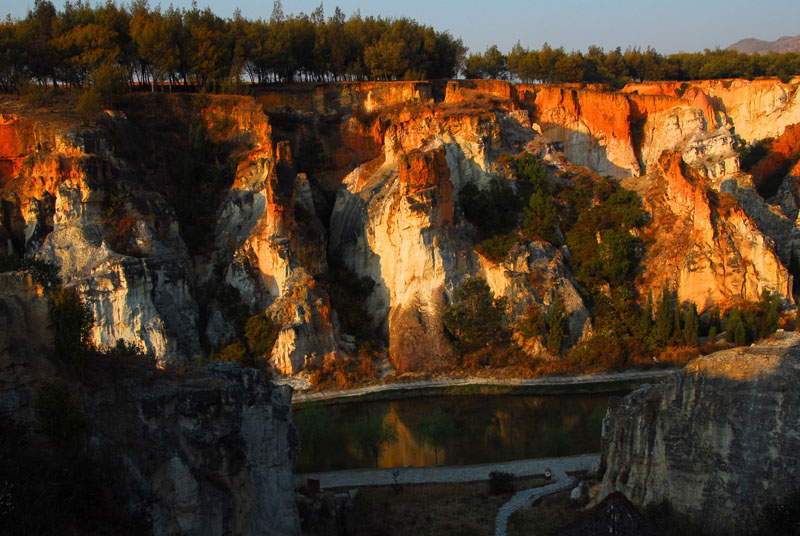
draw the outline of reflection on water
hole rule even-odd
[[[295,410],[295,420],[302,425],[305,412],[316,411],[324,414],[324,442],[315,449],[301,443],[296,465],[298,472],[322,471],[373,466],[372,461],[363,458],[352,444],[349,431],[355,421],[366,414],[376,414],[395,426],[398,441],[385,447],[379,461],[380,467],[431,466],[435,464],[434,448],[415,433],[422,416],[440,410],[455,424],[455,432],[437,449],[439,465],[459,465],[496,462],[528,458],[571,455],[599,451],[600,445],[601,422],[606,410],[609,394],[597,395],[521,396],[496,395],[450,396],[412,398],[393,401],[364,402],[318,407],[317,411],[303,408]]]

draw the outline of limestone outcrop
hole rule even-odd
[[[686,368],[659,384],[646,386],[611,404],[604,422],[601,461],[602,483],[598,499],[618,490],[640,507],[668,500],[677,513],[694,521],[708,534],[746,534],[768,502],[782,500],[800,486],[800,476],[797,471],[800,435],[797,429],[800,417],[796,392],[790,387],[796,384],[800,367],[800,334],[780,333],[751,347],[723,351],[693,360]]]

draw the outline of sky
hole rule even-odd
[[[771,41],[783,36],[800,34],[800,0],[638,0],[329,0],[323,2],[326,17],[330,16],[337,4],[348,17],[359,9],[362,16],[408,17],[461,38],[471,52],[481,52],[494,43],[505,53],[518,41],[525,47],[538,48],[546,41],[552,48],[562,46],[567,50],[585,50],[590,45],[597,45],[609,50],[631,46],[644,49],[650,46],[662,53],[691,52],[718,47],[724,48],[743,38],[750,37]],[[230,17],[237,6],[246,18],[269,18],[274,0],[196,0],[200,8],[210,7],[219,16]],[[14,18],[24,17],[34,0],[4,0],[0,6],[0,15],[10,14]],[[284,14],[312,13],[322,0],[282,0]],[[164,0],[160,6],[190,7],[192,0]],[[64,0],[51,0],[60,10]],[[160,5],[158,0],[150,0],[150,6]]]

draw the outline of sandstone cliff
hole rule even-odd
[[[791,278],[780,258],[773,240],[764,234],[756,223],[733,195],[711,189],[707,177],[687,165],[679,153],[664,153],[658,164],[658,170],[650,175],[647,190],[640,189],[645,206],[652,216],[653,222],[647,231],[652,243],[643,262],[644,270],[640,283],[643,292],[668,286],[676,290],[680,301],[694,302],[702,312],[715,304],[723,307],[742,299],[757,300],[765,290],[786,300],[791,300]]]
[[[509,323],[513,325],[519,322],[529,306],[543,307],[552,289],[565,298],[573,342],[592,330],[587,312],[561,252],[534,242],[515,247],[500,264],[484,259],[472,251],[469,225],[456,201],[460,189],[470,183],[485,186],[493,176],[505,176],[492,163],[504,148],[502,114],[458,108],[445,104],[417,116],[401,115],[386,132],[385,154],[358,168],[346,177],[338,192],[331,220],[331,254],[340,258],[355,273],[373,280],[377,284],[368,302],[370,314],[376,326],[389,336],[389,356],[401,370],[434,367],[448,363],[452,351],[443,331],[441,317],[445,307],[451,303],[456,288],[466,277],[480,275],[486,279],[495,295],[510,297]],[[541,278],[549,278],[549,283],[537,289],[531,282]]]
[[[450,354],[440,317],[461,281],[474,275],[486,278],[496,296],[510,297],[508,324],[513,327],[533,304],[545,313],[554,294],[567,308],[571,344],[592,332],[592,319],[571,274],[568,250],[522,239],[503,261],[491,261],[475,253],[475,229],[466,221],[457,197],[466,184],[485,188],[495,178],[517,188],[507,165],[508,157],[527,149],[572,171],[615,176],[642,195],[654,221],[647,231],[654,244],[639,285],[642,296],[667,284],[678,289],[679,296],[700,306],[756,297],[765,288],[791,302],[787,267],[800,242],[796,224],[798,200],[791,168],[772,199],[763,200],[739,165],[740,141],[781,136],[780,154],[790,159],[796,144],[792,124],[800,122],[797,86],[773,80],[708,82],[631,84],[618,93],[599,86],[514,85],[504,81],[473,81],[322,84],[269,89],[254,97],[137,95],[126,113],[108,112],[96,127],[80,126],[70,114],[33,111],[14,99],[3,100],[0,121],[0,191],[4,204],[0,237],[8,250],[56,263],[66,285],[79,288],[95,314],[94,342],[108,347],[121,338],[156,354],[162,362],[192,362],[242,336],[242,315],[268,312],[282,327],[270,359],[277,370],[292,375],[310,364],[354,352],[353,339],[344,329],[324,284],[332,261],[375,283],[364,312],[395,358],[412,351],[423,354],[414,362],[434,363]]]
[[[263,381],[256,370],[243,370],[236,364],[220,363],[185,377],[167,374],[156,369],[92,358],[79,381],[68,377],[55,354],[47,300],[42,288],[21,272],[0,273],[0,418],[27,431],[41,432],[33,409],[38,384],[59,376],[75,392],[89,429],[85,453],[91,459],[114,460],[114,471],[122,474],[121,490],[105,490],[111,494],[121,494],[130,513],[145,524],[151,534],[298,534],[299,525],[294,499],[293,459],[298,445],[298,435],[291,423],[290,396],[288,390]]]
[[[646,386],[612,404],[604,422],[601,459],[602,483],[599,498],[619,490],[639,506],[668,500],[680,515],[688,516],[710,534],[746,534],[766,503],[783,499],[800,486],[797,468],[799,451],[797,424],[800,420],[795,392],[790,388],[797,381],[800,368],[800,334],[779,333],[751,348],[722,351],[693,361],[682,371],[657,385]]]

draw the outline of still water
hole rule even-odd
[[[397,441],[382,449],[379,459],[379,467],[434,466],[437,455],[439,465],[459,465],[489,463],[529,458],[572,455],[599,451],[602,420],[606,411],[610,393],[594,395],[554,395],[550,396],[496,395],[435,396],[386,401],[359,402],[318,407],[314,410],[295,408],[294,418],[302,433],[313,412],[317,428],[324,428],[324,439],[313,446],[302,442],[296,462],[296,471],[304,472],[374,467],[374,459],[363,455],[355,445],[353,429],[355,423],[366,415],[377,416],[395,429]],[[415,431],[420,418],[440,411],[451,421],[452,432],[437,450],[422,441]]]

